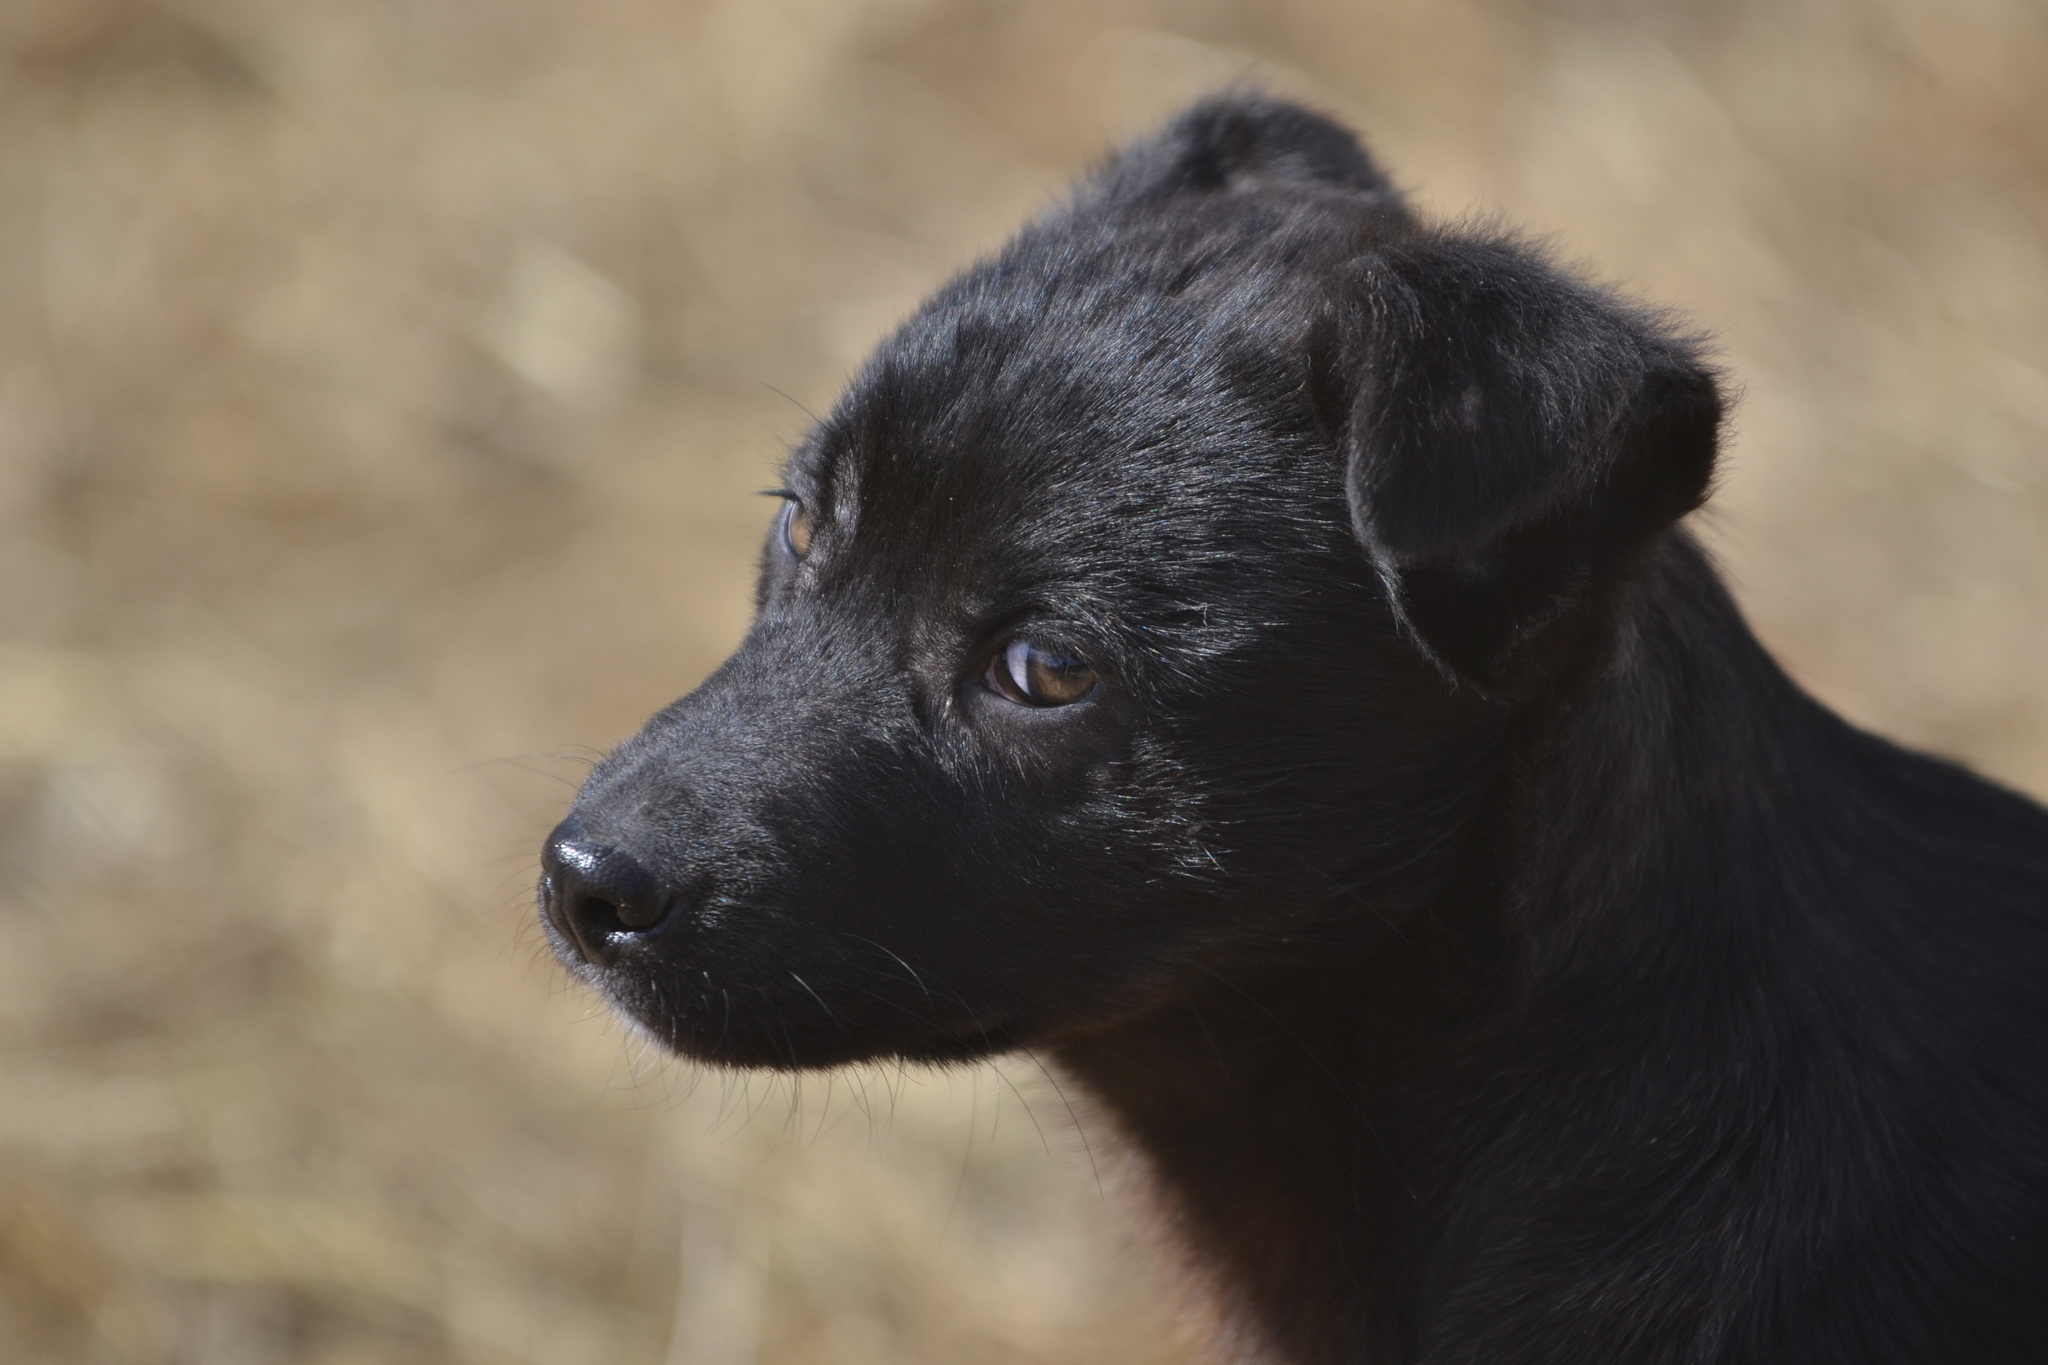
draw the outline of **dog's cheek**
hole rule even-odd
[[[798,972],[867,1049],[930,1057],[1031,1042],[1096,1010],[1130,973],[1129,958],[1147,936],[1133,934],[1130,917],[1158,868],[1121,789],[1119,762],[1107,761],[1029,781],[1013,774],[992,782],[987,774],[925,774],[951,786],[948,798],[905,810],[891,828],[799,860],[787,898],[799,917],[777,963],[781,979],[758,982],[792,1018],[806,1011],[788,971]]]

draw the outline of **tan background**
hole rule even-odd
[[[1028,1061],[947,1076],[882,1071],[803,1086],[698,1075],[638,1053],[553,967],[528,922],[534,850],[588,757],[695,682],[739,636],[776,457],[885,325],[1103,150],[1197,91],[1247,76],[1352,118],[1432,213],[1498,213],[1715,331],[1742,390],[1723,493],[1706,523],[1762,633],[1806,683],[1853,717],[2048,793],[2048,11],[2032,0],[1740,1],[1001,3],[996,0],[6,0],[0,7],[0,1280],[0,1361],[141,1363],[1136,1362],[1184,1359],[1060,1098]]]

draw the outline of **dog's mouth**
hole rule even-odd
[[[970,1061],[1017,1049],[1022,1043],[1000,1017],[918,1023],[906,1018],[902,1026],[874,1030],[871,1021],[849,1021],[828,1010],[826,997],[802,990],[779,998],[766,990],[718,985],[712,976],[694,1002],[670,1003],[669,992],[660,992],[652,1009],[645,982],[620,981],[612,972],[595,983],[615,1012],[674,1054],[693,1061],[726,1068],[801,1071],[830,1068],[884,1058],[927,1063]]]
[[[974,1010],[917,972],[892,951],[876,948],[838,961],[795,963],[774,953],[705,941],[717,930],[717,917],[666,915],[645,926],[607,924],[587,911],[571,919],[543,879],[540,898],[542,926],[556,954],[573,975],[595,990],[629,1027],[683,1058],[724,1067],[807,1071],[886,1057],[925,1062],[964,1061],[1013,1050],[1026,1042],[1006,1010]]]

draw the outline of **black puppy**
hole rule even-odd
[[[1302,1362],[2048,1362],[2048,812],[1960,770],[1852,729],[1799,691],[1762,651],[1680,519],[1707,495],[1721,408],[1713,373],[1667,322],[1561,273],[1515,240],[1419,223],[1346,131],[1298,107],[1238,95],[1205,101],[1083,182],[1070,200],[941,290],[885,344],[791,460],[750,637],[722,669],[598,766],[544,852],[546,924],[565,962],[677,1052],[722,1065],[806,1069],[884,1055],[937,1061],[1043,1047],[1092,1091],[1147,1159],[1176,1228],[1224,1304],[1234,1358]]]

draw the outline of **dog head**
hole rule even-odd
[[[561,958],[632,1019],[681,1052],[733,1065],[811,1067],[871,1056],[962,1057],[1099,1028],[1170,1000],[1217,965],[1401,918],[1447,871],[1516,701],[1585,649],[1640,549],[1705,496],[1720,406],[1710,374],[1653,319],[1557,272],[1516,243],[1420,225],[1348,132],[1309,112],[1257,96],[1208,100],[1084,180],[1070,200],[943,288],[888,340],[791,458],[748,638],[720,670],[598,765],[544,851],[543,917]]]

